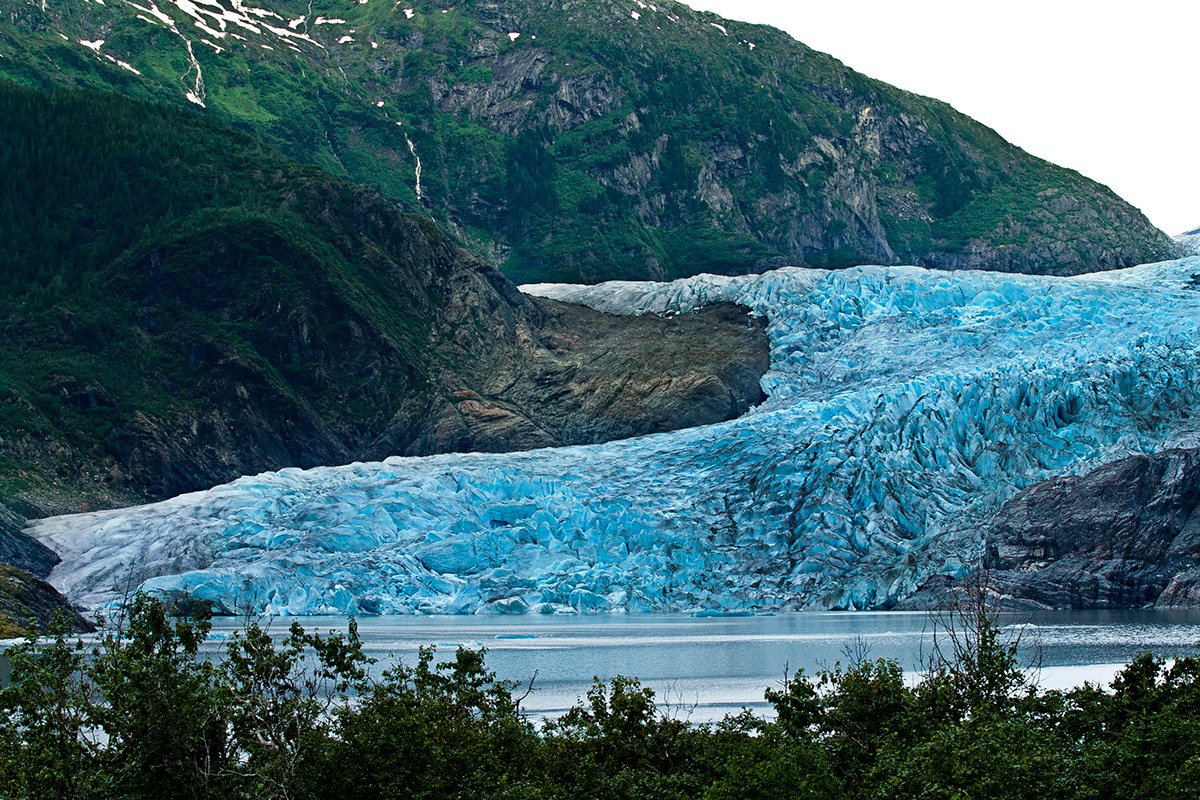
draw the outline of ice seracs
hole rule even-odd
[[[936,574],[958,574],[980,553],[979,524],[1019,488],[1044,477],[1081,471],[1127,453],[1200,442],[1195,411],[1200,392],[1200,257],[1072,279],[875,266],[833,272],[788,268],[752,277],[699,276],[677,282],[525,287],[528,291],[619,313],[682,313],[709,302],[738,302],[769,319],[773,365],[762,381],[769,400],[749,414],[727,423],[601,445],[494,455],[448,455],[263,474],[151,506],[40,521],[30,531],[64,558],[50,580],[74,600],[94,607],[114,601],[130,585],[161,592],[185,592],[231,612],[249,609],[271,613],[546,613],[759,608],[884,608]]]

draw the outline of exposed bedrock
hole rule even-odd
[[[0,584],[0,637],[8,637],[28,632],[32,627],[45,632],[58,613],[65,614],[77,631],[89,630],[93,627],[77,613],[60,593],[44,580],[59,559],[52,551],[21,532],[26,520],[0,502],[0,563]]]
[[[1172,449],[1152,455],[1137,455],[1111,462],[1081,476],[1056,478],[1033,484],[1005,503],[989,524],[983,565],[988,588],[1004,607],[1093,609],[1097,608],[1200,607],[1200,449]],[[934,592],[926,586],[921,603],[929,600]]]
[[[730,420],[766,398],[758,382],[770,364],[764,319],[750,317],[746,308],[729,304],[714,305],[684,315],[619,317],[551,300],[522,298],[522,303],[492,312],[499,329],[459,326],[457,346],[471,357],[456,372],[443,375],[444,391],[436,407],[405,452],[415,454],[461,451],[496,452],[537,447],[596,443]],[[461,295],[465,308],[487,301],[467,291]]]

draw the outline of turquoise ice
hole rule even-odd
[[[936,574],[960,575],[980,553],[982,523],[1020,487],[1048,476],[1079,472],[1126,454],[1200,443],[1196,415],[1200,369],[1200,257],[1069,279],[875,266],[833,272],[791,268],[743,278],[700,276],[676,282],[526,287],[528,291],[619,313],[684,313],[710,301],[737,301],[769,319],[773,366],[763,379],[766,403],[729,423],[599,445],[493,455],[447,455],[262,474],[149,506],[43,520],[30,531],[64,558],[50,580],[75,601],[97,608],[133,589],[189,593],[231,613],[247,610],[277,614],[368,613],[537,613],[887,607]]]

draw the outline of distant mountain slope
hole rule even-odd
[[[1173,254],[1173,243],[1106,187],[1028,155],[948,106],[874,81],[768,27],[731,22],[668,0],[471,0],[445,5],[428,0],[268,0],[264,4],[216,0],[0,0],[0,74],[33,85],[107,86],[125,93],[203,105],[207,114],[249,130],[288,155],[373,187],[412,210],[425,210],[517,282],[677,276],[705,271],[738,272],[786,262],[818,266],[905,262],[937,267],[1071,274],[1157,260]]]
[[[764,325],[729,305],[694,315],[626,321],[521,295],[503,276],[448,241],[430,220],[399,212],[374,192],[342,182],[317,167],[296,165],[250,137],[227,130],[197,112],[95,93],[33,91],[0,81],[0,235],[5,269],[0,270],[0,500],[15,499],[44,512],[168,497],[262,470],[335,463],[407,453],[508,449],[600,441],[732,418],[763,398],[758,382],[768,363]]]

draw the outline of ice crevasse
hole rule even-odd
[[[961,575],[980,553],[982,523],[1023,485],[1051,476],[1083,471],[1112,458],[1200,442],[1196,417],[1200,379],[1200,257],[1069,279],[973,272],[944,273],[909,267],[863,267],[839,271],[787,268],[751,277],[700,276],[670,283],[612,283],[595,286],[538,285],[525,290],[617,313],[682,313],[713,301],[735,301],[768,318],[772,354],[764,404],[732,422],[605,444],[504,454],[456,454],[261,474],[149,506],[45,519],[29,531],[63,557],[49,580],[77,603],[100,608],[136,586],[154,592],[186,592],[231,613],[554,613],[713,609],[886,608],[934,575]]]

